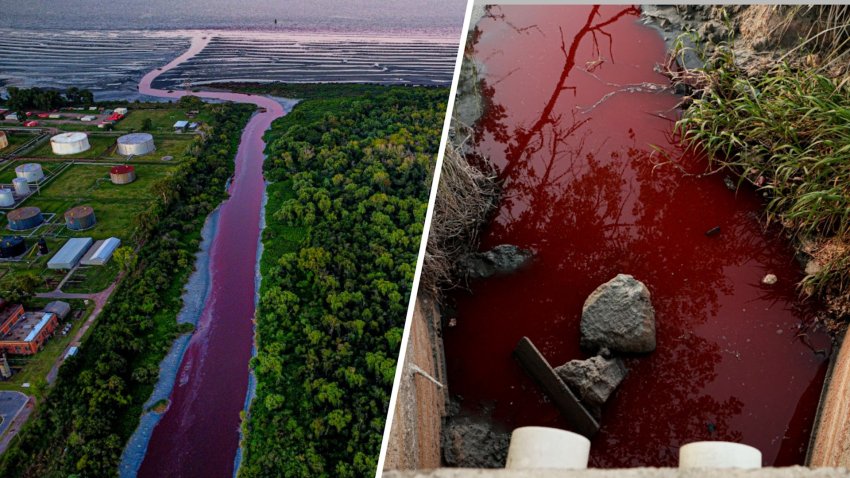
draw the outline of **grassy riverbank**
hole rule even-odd
[[[850,133],[847,128],[850,117],[850,88],[842,71],[815,64],[818,58],[835,56],[834,47],[811,39],[821,38],[816,28],[792,45],[776,51],[786,51],[790,59],[768,69],[744,71],[736,60],[735,39],[711,47],[713,51],[705,67],[679,76],[697,87],[693,98],[676,127],[685,144],[708,152],[713,170],[727,170],[736,174],[738,186],[746,183],[762,192],[766,199],[767,221],[781,224],[798,249],[806,267],[806,275],[801,284],[802,293],[824,299],[835,319],[831,325],[836,328],[850,316]]]
[[[244,430],[243,448],[245,452],[239,476],[342,477],[371,476],[375,471],[419,244],[448,93],[446,89],[338,85],[314,88],[271,85],[267,93],[311,98],[300,103],[291,114],[277,121],[267,135],[266,176],[274,183],[269,187],[261,271],[263,276],[257,320],[258,356],[251,361],[257,377],[257,391]]]
[[[142,406],[157,379],[159,363],[180,331],[175,318],[181,307],[181,291],[193,265],[193,255],[198,249],[203,220],[226,196],[224,184],[233,171],[233,162],[241,132],[255,107],[245,105],[223,104],[204,106],[209,112],[211,133],[193,149],[195,153],[178,164],[173,173],[158,180],[154,201],[137,215],[128,234],[141,244],[135,260],[126,265],[128,272],[82,345],[79,353],[61,368],[56,384],[0,460],[0,477],[65,477],[73,475],[90,477],[115,476],[124,444],[138,423]]]

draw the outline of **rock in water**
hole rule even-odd
[[[637,353],[652,352],[656,347],[655,324],[655,313],[650,301],[650,293],[644,284],[629,275],[619,274],[615,278],[600,286],[588,296],[583,306],[581,322],[581,346],[594,351],[604,347],[616,352]]]
[[[572,360],[554,369],[557,374],[570,388],[574,390],[585,403],[595,406],[602,406],[626,376],[627,371],[621,359],[607,359],[601,356],[595,356],[586,360]]]
[[[461,260],[461,265],[466,271],[469,278],[487,278],[496,275],[512,273],[526,265],[531,261],[533,254],[531,251],[522,249],[514,245],[507,244],[499,245],[488,251],[476,253],[468,255]]]
[[[507,452],[510,442],[510,434],[497,431],[486,422],[464,418],[451,418],[443,429],[442,436],[443,457],[446,464],[453,467],[474,468],[503,468],[506,462]]]

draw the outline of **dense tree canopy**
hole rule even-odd
[[[303,101],[291,114],[277,122],[269,133],[267,176],[270,181],[261,271],[263,276],[257,322],[258,356],[251,361],[258,383],[244,437],[245,454],[240,477],[355,477],[374,476],[427,206],[429,188],[444,119],[447,90],[423,88],[385,88],[368,96]]]
[[[57,90],[36,88],[19,88],[9,86],[7,90],[8,99],[4,102],[8,108],[13,111],[20,111],[28,109],[51,110],[66,106],[86,106],[94,103],[94,98],[92,92],[88,90],[75,87],[68,88],[64,93]]]

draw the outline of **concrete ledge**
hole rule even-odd
[[[746,470],[740,469],[694,469],[660,468],[602,469],[574,470],[511,470],[495,469],[491,470],[450,468],[421,471],[385,471],[381,478],[715,478],[719,476],[731,478],[841,478],[850,477],[850,471],[845,468],[822,468],[786,467],[784,468],[766,468]]]

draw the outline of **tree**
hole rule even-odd
[[[121,273],[132,270],[135,266],[137,262],[137,257],[132,247],[126,246],[122,246],[115,250],[113,254],[114,259],[118,263]]]
[[[19,275],[16,281],[10,285],[8,290],[5,293],[5,299],[12,303],[20,303],[25,301],[34,294],[38,286],[43,283],[41,277],[34,272],[29,272]]]

